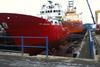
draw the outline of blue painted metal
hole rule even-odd
[[[48,59],[48,37],[46,37],[46,62]]]
[[[95,53],[94,50],[94,41],[92,31],[92,29],[90,29],[88,30],[89,34],[89,56],[90,58],[94,58]]]
[[[22,55],[23,57],[24,49],[24,36],[21,36],[21,47]]]
[[[21,38],[21,36],[0,36],[0,37],[9,38]],[[45,37],[39,37],[27,36],[23,36],[23,38],[47,38]]]
[[[48,37],[38,37],[26,36],[0,36],[0,38],[20,38],[21,40],[21,46],[18,47],[21,47],[22,55],[23,57],[24,49],[25,48],[45,48],[46,56],[46,61],[48,58]],[[24,43],[24,39],[26,38],[45,38],[45,42],[46,40],[45,46],[25,46]],[[6,45],[6,47],[14,47],[14,45]],[[2,46],[3,46],[3,45],[2,44]],[[4,46],[5,46],[5,45],[4,44]]]
[[[0,46],[9,47],[17,47],[14,45],[0,45]],[[21,46],[16,46],[19,47]]]
[[[45,48],[45,46],[22,46],[25,48]]]

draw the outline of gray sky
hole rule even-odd
[[[41,5],[47,2],[47,0],[0,0],[0,12],[16,13],[25,14],[36,16],[39,14],[39,11],[41,7]],[[79,13],[83,12],[83,14],[79,17],[81,17],[84,23],[93,23],[91,19],[91,16],[89,10],[87,6],[86,0],[74,0],[75,2],[75,4],[77,8],[77,12]],[[93,13],[94,15],[95,10],[100,10],[100,0],[89,0]],[[61,4],[64,11],[65,9],[66,11],[67,5],[67,0],[54,0],[52,1],[57,2]]]

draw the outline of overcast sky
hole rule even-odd
[[[36,16],[39,14],[39,9],[40,11],[41,5],[42,5],[48,1],[49,0],[0,0],[0,13],[4,12],[2,13],[6,12],[11,13],[15,13],[26,14]],[[91,19],[91,16],[87,5],[86,0],[74,0],[75,2],[75,4],[77,8],[77,12],[79,13],[83,12],[83,14],[79,17],[81,17],[84,23],[93,23]],[[93,13],[94,15],[95,10],[100,10],[100,0],[89,0],[89,2],[91,6]],[[64,11],[65,9],[66,11],[67,5],[67,0],[54,0],[52,1],[57,2],[61,4]]]

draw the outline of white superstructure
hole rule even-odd
[[[80,21],[80,17],[79,16],[76,12],[76,7],[74,5],[74,0],[68,0],[68,3],[67,10],[64,17],[63,18],[64,21]]]
[[[55,25],[59,25],[61,23],[61,19],[63,15],[62,8],[61,10],[61,5],[57,3],[53,3],[53,1],[49,0],[48,1],[46,4],[42,5],[42,7],[40,13],[41,17],[48,20],[49,21],[54,25],[57,24]]]

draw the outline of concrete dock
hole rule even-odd
[[[97,56],[98,61],[100,61],[100,35],[96,35],[95,38],[96,44],[95,48],[96,46],[97,53],[96,58]]]
[[[87,58],[88,60],[89,56],[89,52],[88,49],[89,51],[89,46],[87,40],[88,42],[88,33],[85,34],[87,35],[85,35],[83,40],[81,44],[81,45],[80,49],[81,47],[79,58],[85,58],[86,59]]]
[[[29,56],[26,54],[25,54],[22,56],[19,52],[18,54],[16,53],[17,54],[13,53],[15,54],[11,53],[12,54],[4,53],[2,55],[2,52],[0,52],[0,67],[100,67],[100,63],[99,62],[95,62],[95,60],[88,59],[84,59],[76,58],[66,57],[52,56],[48,56],[48,60],[45,60],[45,57],[47,56],[43,55],[31,56]]]

